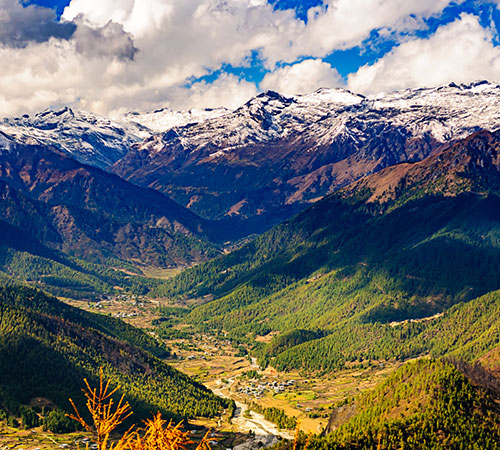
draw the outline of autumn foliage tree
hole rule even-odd
[[[187,446],[194,443],[189,437],[189,433],[182,430],[182,422],[175,424],[171,421],[164,420],[159,412],[151,419],[145,420],[143,429],[133,426],[119,435],[117,439],[111,439],[111,433],[131,415],[132,411],[128,402],[124,400],[124,394],[116,404],[112,397],[120,388],[119,386],[113,389],[110,388],[110,382],[104,380],[103,372],[101,367],[99,388],[91,388],[87,380],[84,380],[86,388],[82,390],[87,400],[86,405],[91,417],[90,422],[83,418],[72,399],[70,401],[76,413],[67,416],[79,423],[82,428],[92,434],[92,440],[98,446],[98,450],[187,450]],[[211,450],[208,438],[209,432],[207,432],[196,448],[196,450]]]

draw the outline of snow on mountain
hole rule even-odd
[[[365,98],[343,89],[320,89],[313,94],[287,98],[278,93],[271,91],[258,95],[233,112],[223,109],[209,110],[204,114],[195,113],[167,112],[164,120],[161,116],[153,117],[149,122],[149,115],[142,115],[137,122],[156,130],[172,125],[176,122],[189,122],[171,127],[174,131],[147,141],[143,145],[155,151],[160,151],[171,137],[184,147],[192,149],[207,145],[220,149],[211,156],[222,154],[235,147],[284,138],[291,133],[299,133],[306,130],[309,126],[327,116],[333,109],[337,110],[359,103]],[[130,114],[125,119],[134,120]]]
[[[295,140],[310,151],[329,145],[342,138],[361,146],[381,130],[390,128],[399,129],[407,137],[428,137],[440,142],[462,138],[479,129],[495,130],[500,127],[500,86],[481,81],[462,85],[452,84],[435,88],[413,89],[367,97],[341,89],[320,89],[311,94],[286,97],[271,91],[256,96],[234,111],[222,108],[182,111],[174,111],[166,108],[147,113],[132,112],[114,120],[67,108],[46,111],[30,116],[7,118],[0,122],[0,147],[12,146],[12,139],[26,143],[51,146],[73,156],[76,160],[102,168],[107,168],[125,156],[132,147],[154,154],[176,151],[195,153],[201,158],[218,159],[236,149],[253,145],[270,145],[274,142]]]
[[[500,85],[482,81],[463,85],[452,84],[435,88],[413,89],[367,97],[341,89],[320,89],[312,94],[289,97],[270,91],[258,95],[234,111],[215,117],[207,117],[202,121],[174,127],[164,133],[159,133],[138,144],[111,168],[113,172],[139,185],[157,189],[206,218],[213,219],[237,215],[244,220],[258,217],[263,227],[287,218],[305,205],[374,172],[398,163],[419,161],[442,147],[444,143],[464,138],[480,129],[494,131],[500,128]]]
[[[108,167],[126,154],[132,144],[139,142],[151,135],[150,131],[137,125],[117,122],[89,113],[78,111],[65,107],[59,110],[47,110],[32,116],[26,115],[14,118],[6,118],[0,122],[0,130],[13,138],[17,141],[25,144],[50,146],[72,156],[81,162],[103,168]]]
[[[145,127],[154,132],[164,132],[171,128],[199,122],[223,116],[231,112],[227,108],[222,107],[213,109],[209,108],[201,110],[197,109],[191,109],[187,111],[176,111],[165,108],[146,113],[131,112],[124,115],[123,120],[127,122],[137,123]]]
[[[397,112],[390,120],[394,125],[403,126],[416,135],[421,135],[428,133],[440,142],[445,142],[451,139],[461,139],[480,129],[494,130],[500,127],[500,85],[482,81],[459,85],[454,83],[436,88],[418,89],[410,89],[370,99],[367,106],[374,110],[384,111],[385,110]]]
[[[384,126],[404,129],[407,134],[414,137],[429,136],[439,142],[463,138],[479,129],[493,130],[500,127],[500,86],[486,82],[478,82],[466,85],[449,85],[436,88],[412,89],[376,96],[366,97],[341,89],[321,89],[311,94],[287,98],[275,92],[262,93],[231,113],[227,112],[211,117],[207,114],[202,121],[173,127],[173,131],[146,141],[140,147],[155,153],[168,150],[169,145],[181,145],[184,149],[193,152],[203,148],[214,149],[208,156],[217,158],[238,147],[272,142],[300,135],[301,142],[308,142],[312,149],[329,144],[342,134],[361,143],[370,136],[370,132]]]
[[[0,152],[5,150],[9,151],[13,144],[14,144],[14,140],[12,138],[0,131]]]
[[[0,146],[5,147],[10,146],[15,141],[27,144],[50,146],[70,155],[81,162],[102,168],[107,168],[125,155],[130,149],[132,145],[144,141],[156,133],[164,132],[175,126],[181,126],[206,120],[210,118],[220,117],[230,112],[224,108],[182,111],[173,111],[166,108],[152,112],[142,114],[135,112],[127,114],[120,118],[113,120],[82,111],[75,111],[66,107],[58,110],[47,110],[32,116],[26,115],[14,118],[6,118],[0,121],[0,131],[11,137],[8,138],[0,136]]]

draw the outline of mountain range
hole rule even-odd
[[[246,261],[240,270],[223,262],[225,272],[215,274],[210,281],[201,281],[193,292],[219,296],[240,284],[239,272],[247,278],[257,270],[256,260],[268,267],[273,253],[302,254],[306,242],[312,249],[300,259],[304,276],[317,269],[313,258],[322,258],[316,228],[329,230],[320,235],[333,249],[333,255],[340,255],[337,240],[349,241],[354,250],[340,257],[343,264],[371,250],[380,257],[381,240],[388,226],[384,221],[409,221],[405,229],[395,223],[387,248],[395,248],[397,235],[413,228],[413,236],[428,235],[421,245],[408,246],[409,231],[400,238],[398,254],[386,256],[392,265],[403,257],[400,249],[409,248],[412,255],[438,241],[429,238],[450,221],[461,202],[482,212],[491,207],[498,189],[497,130],[500,126],[500,86],[484,81],[476,83],[407,90],[367,98],[342,89],[319,89],[316,93],[288,98],[271,91],[259,95],[232,112],[224,108],[179,112],[163,109],[148,113],[129,113],[113,120],[67,108],[3,120],[0,126],[0,180],[3,241],[2,271],[22,279],[42,281],[53,292],[79,291],[83,294],[141,285],[140,291],[171,292],[171,286],[161,287],[140,277],[145,267],[184,267],[213,258],[229,244],[260,233],[311,206],[304,214],[274,229],[242,249]],[[417,220],[409,220],[411,202],[446,203],[439,213],[426,218],[428,206],[418,208]],[[272,283],[282,287],[297,278],[287,265]],[[444,306],[432,301],[427,309],[412,303],[417,315],[441,311]],[[184,283],[177,278],[175,292],[183,290]],[[486,199],[475,197],[477,192],[490,193]],[[408,280],[420,277],[408,270]],[[430,260],[426,271],[437,264]],[[238,252],[225,260],[238,259]],[[265,257],[259,253],[263,241]],[[463,285],[461,277],[454,289]]]
[[[5,119],[0,125],[5,148],[12,141],[58,149],[81,162],[112,172],[139,186],[158,190],[205,219],[216,220],[229,241],[263,231],[295,214],[324,196],[364,176],[395,164],[420,160],[450,141],[461,139],[480,129],[495,130],[500,126],[500,117],[497,106],[500,90],[497,84],[481,81],[476,83],[406,90],[384,95],[366,97],[341,89],[321,89],[312,94],[289,97],[270,91],[259,95],[232,112],[223,108],[180,112],[163,109],[148,113],[130,113],[113,120],[64,108],[58,111],[46,111],[36,115]]]
[[[209,223],[157,191],[138,187],[114,175],[92,166],[83,164],[56,149],[43,146],[14,143],[0,153],[0,225],[8,231],[0,240],[4,250],[1,255],[0,266],[4,272],[42,283],[53,293],[64,295],[66,288],[74,292],[68,296],[86,295],[92,292],[110,292],[114,286],[129,287],[133,281],[123,273],[142,274],[136,267],[174,267],[193,264],[219,254],[218,245],[213,243],[216,232]]]
[[[361,177],[397,163],[421,160],[445,142],[463,138],[480,129],[496,130],[500,125],[497,102],[500,89],[495,85],[484,82],[468,85],[453,85],[432,89],[407,90],[384,96],[366,98],[341,89],[320,90],[312,94],[288,98],[273,92],[263,93],[231,113],[197,123],[174,128],[137,145],[111,168],[113,172],[137,184],[157,189],[206,218],[217,219],[231,218],[249,222],[245,229],[249,231],[263,230],[289,217],[311,203]]]

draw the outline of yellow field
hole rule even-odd
[[[327,423],[333,405],[364,390],[372,387],[392,372],[400,363],[381,365],[361,370],[345,370],[318,377],[306,377],[297,372],[281,373],[271,368],[260,372],[260,379],[250,380],[240,375],[257,368],[245,357],[235,356],[235,349],[227,343],[216,341],[211,336],[197,335],[192,338],[192,348],[188,350],[177,348],[175,343],[168,343],[182,359],[168,361],[177,369],[193,377],[207,386],[242,403],[254,402],[264,407],[277,407],[283,409],[287,415],[299,418],[302,431],[319,433]],[[267,389],[260,399],[240,391],[263,383],[285,383],[294,379],[295,384],[286,388],[282,393]],[[226,429],[232,429],[225,424]]]
[[[180,273],[183,269],[179,268],[171,269],[165,269],[153,267],[140,267],[144,275],[149,278],[168,279],[172,278]]]
[[[83,432],[57,435],[47,431],[43,431],[41,427],[28,430],[17,430],[0,423],[0,448],[9,449],[18,449],[20,448],[28,450],[32,449],[49,450],[70,447],[76,449],[76,441],[80,441],[84,437],[88,437],[88,434],[82,433]]]

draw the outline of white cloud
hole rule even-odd
[[[7,70],[0,73],[0,85],[14,87],[0,91],[0,113],[5,115],[36,111],[51,105],[69,104],[75,107],[103,113],[126,109],[145,109],[166,106],[177,108],[185,106],[187,97],[199,102],[188,106],[197,107],[207,103],[211,94],[213,100],[218,87],[224,84],[229,88],[219,90],[217,96],[220,105],[231,105],[256,91],[255,85],[223,76],[213,88],[206,84],[194,83],[191,94],[181,87],[190,79],[203,76],[227,63],[238,66],[246,64],[253,50],[261,48],[269,41],[277,38],[282,30],[290,31],[303,25],[291,11],[275,11],[267,2],[239,0],[196,0],[185,2],[170,0],[73,0],[64,13],[64,18],[75,23],[78,27],[72,39],[65,42],[53,38],[40,45],[31,43],[24,48],[14,50],[0,46],[0,57]],[[207,95],[197,91],[203,86],[207,91]]]
[[[336,49],[345,49],[361,44],[363,40],[367,38],[372,30],[401,32],[424,27],[422,19],[439,13],[449,4],[451,0],[330,0],[325,2],[325,6],[315,8],[310,10],[308,24],[298,38],[294,39],[289,52],[284,56],[284,61],[292,61],[297,57],[302,55],[307,56],[324,57]]]
[[[177,99],[177,106],[183,109],[188,109],[195,105],[200,108],[223,106],[231,109],[235,109],[240,106],[258,93],[255,84],[239,79],[233,75],[224,74],[212,83],[201,82],[195,83],[188,88],[182,88],[176,97],[183,98],[182,103]]]
[[[198,107],[217,101],[223,105],[232,105],[256,89],[254,85],[223,74],[214,86],[197,82],[188,89],[183,88],[187,80],[204,76],[225,63],[237,66],[246,65],[252,52],[258,51],[268,69],[275,70],[277,62],[295,63],[301,56],[313,61],[337,48],[347,48],[361,43],[373,29],[380,29],[384,34],[422,27],[422,18],[440,12],[451,0],[327,0],[327,7],[312,8],[307,24],[296,18],[293,10],[277,11],[265,0],[72,0],[64,12],[63,18],[77,26],[76,30],[69,40],[50,37],[44,42],[30,42],[23,48],[0,47],[0,55],[3,69],[0,73],[0,85],[10,87],[0,91],[0,116],[33,111],[63,104],[102,113],[132,109],[142,110],[164,106],[175,108],[187,106]],[[307,82],[310,90],[320,87],[314,83],[335,85],[337,74],[321,61],[302,63],[279,69],[267,77],[263,84],[304,91]],[[278,73],[289,78],[290,87],[279,84]],[[0,0],[0,17],[3,4],[20,0]],[[311,80],[302,76],[309,70]],[[195,103],[186,106],[186,98]]]
[[[374,93],[412,87],[436,86],[453,81],[458,82],[465,82],[478,79],[500,80],[500,48],[493,45],[493,34],[491,30],[486,29],[481,26],[477,17],[469,14],[463,14],[458,20],[438,29],[435,34],[426,39],[413,39],[400,45],[374,64],[361,67],[356,73],[349,76],[348,81],[348,87],[356,92]]]
[[[254,83],[248,82],[230,74],[221,74],[215,81],[208,83],[205,81],[199,81],[188,86],[178,85],[174,87],[170,87],[161,94],[166,100],[167,104],[175,104],[177,109],[187,110],[193,108],[206,108],[224,106],[230,109],[235,109],[240,106],[253,96],[257,95],[258,91]],[[148,98],[143,99],[147,102],[146,110],[153,109],[156,101],[155,93]],[[128,108],[121,108],[122,112],[126,112]]]
[[[343,84],[340,76],[338,72],[328,64],[320,60],[314,59],[309,59],[296,64],[279,68],[272,72],[266,75],[260,84],[261,89],[266,90],[274,90],[285,95],[291,95],[309,93],[321,87],[338,87]]]

